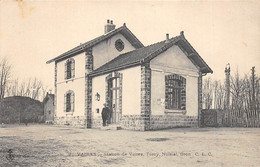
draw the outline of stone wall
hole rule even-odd
[[[145,131],[146,130],[155,130],[172,128],[181,127],[198,127],[198,121],[197,116],[193,116],[175,115],[160,115],[150,116],[150,121],[149,127],[146,127],[145,120],[144,120],[142,115],[123,115],[120,121],[119,125],[122,129],[127,130]],[[102,125],[102,121],[101,116],[100,116],[92,120],[92,128],[100,128]]]
[[[132,130],[143,131],[145,130],[145,122],[143,118],[143,116],[139,115],[123,115],[120,122],[120,127],[121,125],[122,129]]]
[[[54,85],[55,89],[54,102],[54,117],[56,117],[57,113],[57,63],[55,60],[54,78]]]
[[[151,69],[149,68],[149,64],[146,64],[141,66],[141,107],[141,113],[142,119],[144,123],[144,130],[149,130],[149,125],[151,109]]]
[[[199,72],[198,83],[198,117],[199,127],[201,127],[200,122],[201,124],[201,117],[202,103],[202,74],[203,73]]]
[[[55,108],[54,104],[53,99],[51,99],[50,95],[46,95],[48,96],[46,101],[43,102],[44,114],[44,121],[47,122],[51,121],[52,123],[54,120],[54,106]]]
[[[86,123],[87,128],[91,128],[92,122],[92,79],[88,74],[92,72],[93,68],[93,60],[92,49],[88,49],[85,54],[86,65],[85,66],[86,71],[85,76],[85,114],[87,118],[87,125]]]
[[[154,130],[163,129],[179,127],[198,127],[198,121],[197,116],[193,116],[175,115],[155,115],[150,117],[150,130]]]
[[[145,126],[143,118],[141,115],[123,115],[121,119],[119,124],[117,125],[120,126],[122,129],[131,130],[144,131],[144,126]],[[92,128],[94,128],[98,129],[102,127],[102,119],[100,115],[92,120]],[[111,125],[113,125],[112,123]]]
[[[101,128],[103,125],[103,121],[101,117],[102,116],[97,116],[99,117],[93,118],[91,128],[96,128],[94,129]]]
[[[66,116],[68,117],[62,116],[64,117],[55,117],[54,120],[54,124],[56,125],[65,126],[76,127],[80,127],[85,128],[86,126],[86,118],[83,116]]]

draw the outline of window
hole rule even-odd
[[[186,79],[183,77],[176,74],[171,74],[173,75],[169,75],[165,76],[165,109],[180,110],[185,110],[186,108]]]
[[[64,95],[64,112],[74,112],[74,92],[70,90]]]
[[[75,62],[73,58],[71,58],[67,60],[65,64],[65,80],[68,79],[76,77],[75,76]]]
[[[120,52],[124,49],[124,44],[122,40],[121,39],[117,39],[119,40],[116,40],[115,45],[116,49]]]
[[[71,93],[67,93],[66,96],[66,112],[70,112],[71,110]]]

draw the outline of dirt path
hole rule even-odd
[[[151,167],[160,166],[164,167],[193,166],[205,166],[209,167],[220,166],[247,166],[258,166],[260,163],[260,157],[259,153],[260,147],[260,129],[231,128],[219,129],[214,128],[210,129],[173,129],[169,130],[141,132],[121,130],[117,131],[113,130],[104,131],[100,130],[59,127],[43,125],[32,125],[28,126],[8,126],[5,128],[0,128],[0,166],[6,167],[11,166],[80,166],[139,166],[147,166]]]

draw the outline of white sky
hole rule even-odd
[[[22,79],[36,76],[52,89],[54,82],[54,64],[47,65],[46,61],[55,57],[80,44],[103,34],[104,30],[104,25],[107,19],[112,19],[118,28],[125,22],[127,26],[145,46],[165,39],[165,34],[169,33],[171,37],[179,35],[180,31],[184,31],[185,36],[192,45],[212,69],[215,73],[207,75],[217,79],[223,79],[225,65],[230,62],[233,73],[238,68],[240,74],[249,73],[252,66],[256,66],[256,70],[259,75],[260,68],[260,1],[242,1],[238,2],[224,1],[199,1],[201,2],[189,1],[184,2],[178,1],[143,1],[141,2],[109,1],[26,1],[8,1],[2,0],[0,3],[0,57],[8,57],[13,66],[13,75]]]

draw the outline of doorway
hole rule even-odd
[[[120,78],[118,77],[113,77],[108,80],[108,89],[109,107],[111,110],[112,111],[110,117],[109,123],[114,124],[120,123],[119,122],[122,116],[122,112],[120,108],[120,104],[121,100],[120,93],[121,89],[120,88]]]

